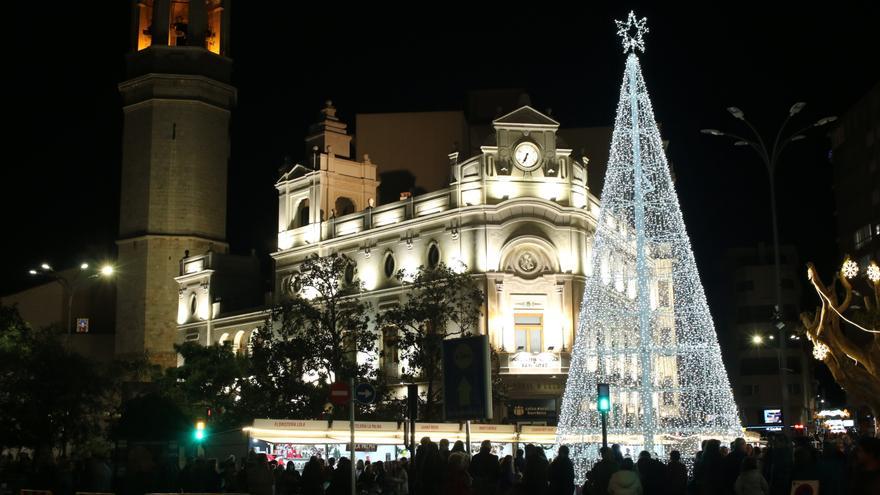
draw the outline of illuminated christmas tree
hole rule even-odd
[[[651,451],[662,458],[676,448],[686,456],[692,455],[705,437],[729,441],[743,434],[711,317],[677,199],[660,136],[635,50],[644,50],[645,18],[637,20],[631,11],[627,22],[617,22],[625,53],[629,52],[620,96],[586,285],[559,423],[557,443],[569,445],[579,476],[583,476],[601,447],[601,418],[597,408],[597,383],[610,383],[612,406],[607,418],[609,444],[619,443],[636,457],[641,450]]]

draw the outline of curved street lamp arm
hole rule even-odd
[[[801,135],[803,132],[807,131],[815,126],[815,124],[811,124],[795,132],[790,134],[782,143],[779,147],[778,150],[774,150],[774,159],[775,161],[789,143],[790,144],[795,136]]]
[[[789,114],[781,125],[774,141],[771,157],[771,163],[775,164],[778,157],[782,150],[790,141],[791,137],[798,134],[798,133],[791,134],[780,146],[780,139],[782,135],[784,130],[791,119],[792,115],[790,112]]]
[[[771,157],[768,153],[766,146],[760,134],[754,126],[749,121],[744,118],[740,119],[746,123],[756,137],[759,147],[752,146],[758,151],[765,163],[771,175],[773,174],[774,163],[771,161]]]

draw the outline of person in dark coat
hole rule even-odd
[[[302,493],[305,495],[319,495],[323,494],[323,471],[321,463],[316,456],[312,456],[306,465],[305,465],[301,479]]]
[[[607,495],[608,491],[608,484],[611,477],[620,468],[613,450],[607,447],[602,447],[600,450],[601,459],[595,464],[587,475],[587,479],[584,484],[583,489],[583,494],[596,495]]]
[[[573,463],[569,457],[569,450],[568,446],[562,444],[559,448],[557,457],[552,462],[549,467],[549,486],[548,495],[571,495],[574,491],[575,486],[574,481],[575,476]]]
[[[526,465],[523,478],[523,486],[528,494],[533,495],[542,495],[546,494],[548,483],[549,464],[542,449],[531,444],[528,444],[525,449]]]
[[[864,437],[858,442],[855,454],[855,471],[851,483],[851,493],[854,495],[866,495],[871,494],[875,495],[880,493],[880,438]]]
[[[487,494],[494,494],[498,482],[500,465],[498,457],[491,453],[491,442],[485,439],[481,444],[480,451],[472,459],[470,463],[469,472],[473,480],[474,493]]]
[[[642,451],[639,455],[639,459],[637,463],[637,469],[643,489],[644,495],[662,495],[664,488],[663,484],[665,480],[665,466],[660,461],[653,459],[648,451]]]
[[[483,492],[477,491],[473,489],[473,481],[468,469],[469,462],[468,457],[464,452],[456,451],[450,453],[447,463],[446,477],[443,484],[442,495],[466,495],[477,494],[482,495]]]
[[[720,442],[715,439],[710,439],[705,442],[705,446],[699,459],[695,466],[694,481],[697,495],[718,495],[723,488],[724,478],[724,468],[720,450]]]
[[[514,460],[514,469],[517,479],[521,479],[525,470],[525,460],[524,449],[518,447]]]
[[[421,445],[417,449],[411,470],[412,477],[414,478],[413,483],[414,495],[435,495],[441,492],[444,472],[439,471],[441,463],[438,445],[434,443],[428,437],[424,437],[421,441]]]
[[[820,485],[820,492],[824,495],[842,495],[847,492],[847,473],[846,458],[836,445],[830,442],[825,442],[822,455],[817,464],[817,468]]]
[[[793,464],[793,454],[790,440],[783,435],[778,435],[775,439],[769,452],[769,477],[764,477],[770,485],[771,494],[776,495],[789,495],[791,486],[791,476]]]
[[[612,444],[611,448],[614,458],[614,459],[618,466],[622,465],[624,458],[621,450],[621,446],[618,444]],[[605,495],[604,493],[601,495]]]
[[[673,450],[670,454],[670,459],[666,467],[665,492],[668,495],[685,495],[687,490],[688,476],[687,468],[680,460],[681,456],[679,450]]]
[[[350,495],[351,491],[351,463],[347,457],[341,457],[338,461],[335,468],[332,473],[329,488],[328,486],[327,495]]]
[[[732,444],[730,453],[723,458],[724,470],[724,490],[727,495],[732,495],[734,491],[733,485],[740,474],[743,460],[746,456],[745,440],[742,438],[736,438]]]
[[[515,473],[513,457],[510,455],[506,455],[500,463],[498,489],[497,491],[499,495],[509,495],[513,490],[516,480],[516,473]]]

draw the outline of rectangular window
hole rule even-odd
[[[514,316],[516,352],[543,352],[543,323],[541,314],[518,314]]]
[[[870,242],[872,238],[872,231],[871,226],[872,225],[868,224],[857,230],[854,235],[855,248],[858,249],[862,248]]]
[[[779,369],[777,358],[749,358],[740,360],[740,374],[744,376],[763,375],[770,375],[777,374]]]
[[[668,281],[658,281],[659,303],[661,307],[667,308],[671,306],[671,300]]]

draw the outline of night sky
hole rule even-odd
[[[382,3],[357,11],[336,3],[333,10],[306,12],[299,2],[234,2],[231,44],[240,103],[233,111],[228,236],[233,251],[268,253],[272,246],[277,212],[273,184],[284,156],[302,157],[304,133],[327,98],[333,99],[343,120],[352,125],[357,112],[462,110],[467,89],[526,88],[536,109],[550,108],[563,127],[611,125],[625,62],[612,19],[623,19],[630,8],[648,19],[647,52],[641,56],[644,76],[674,164],[682,210],[716,320],[725,316],[723,250],[771,240],[767,174],[753,151],[698,133],[705,126],[739,133],[747,131],[723,109],[735,104],[770,138],[794,101],[809,102],[797,124],[805,125],[825,115],[842,115],[880,79],[880,11],[874,2],[832,2],[819,9],[799,2],[766,10],[770,2],[702,2],[699,7],[670,6],[670,2],[596,4],[582,1],[559,7],[545,2],[519,7],[511,1],[484,11],[448,3],[417,3],[390,13]],[[22,2],[11,30],[4,30],[6,95],[2,208],[6,221],[0,295],[28,286],[27,269],[46,259],[61,268],[85,259],[112,257],[118,222],[122,112],[118,90],[129,45],[129,1],[71,3],[50,13],[42,3]],[[785,154],[778,174],[781,238],[797,247],[803,259],[828,267],[837,261],[828,138],[815,130],[808,140],[795,143]]]

